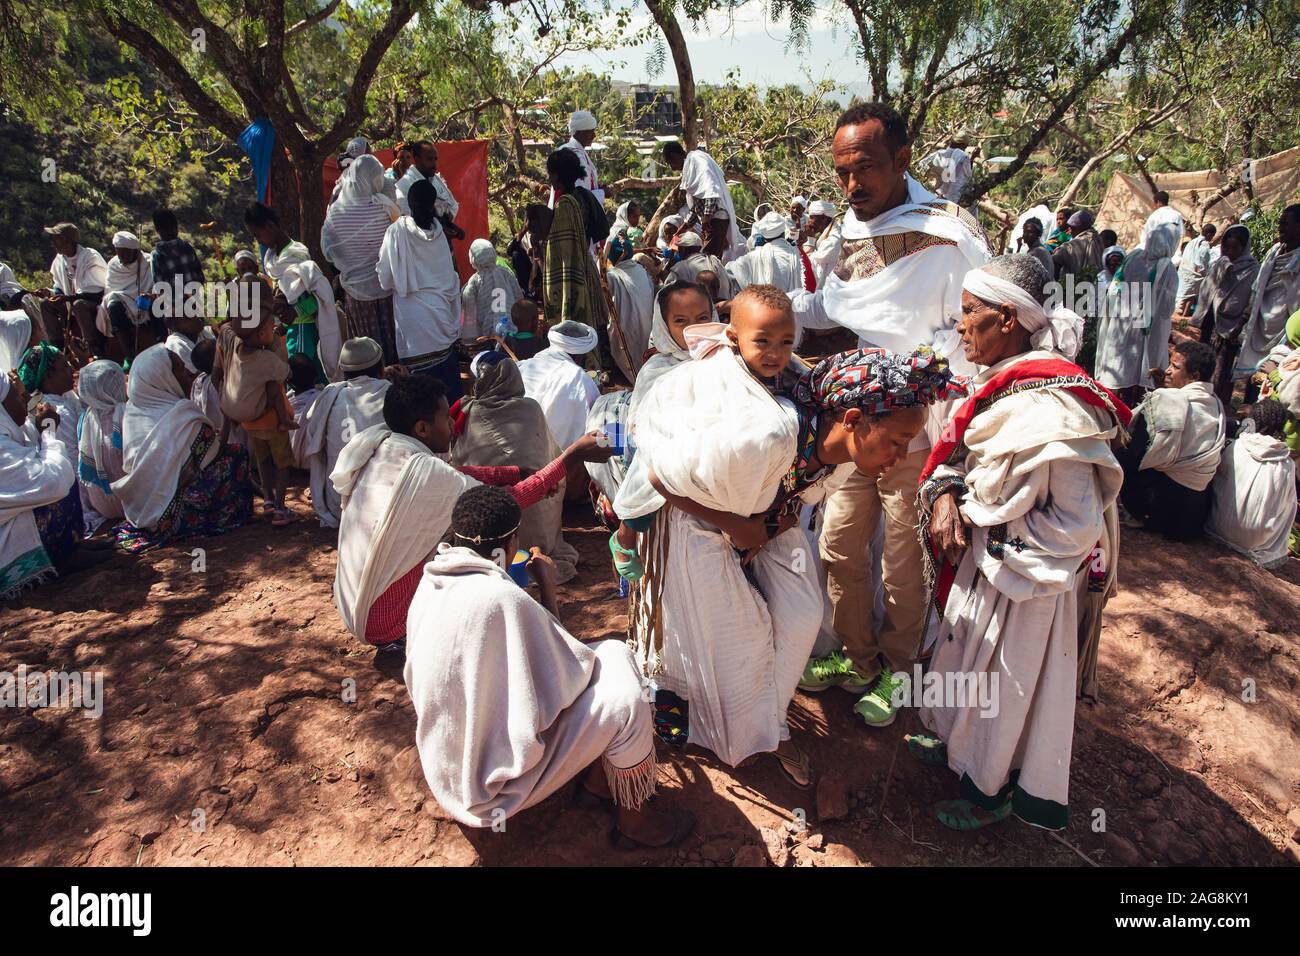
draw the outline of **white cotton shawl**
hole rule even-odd
[[[307,413],[300,453],[311,472],[310,484],[313,506],[321,525],[328,528],[339,528],[341,513],[338,494],[329,480],[340,453],[353,437],[364,430],[383,421],[384,398],[390,382],[363,375],[327,386],[320,394]]]
[[[639,372],[643,356],[649,346],[649,342],[655,297],[654,284],[643,266],[631,260],[625,260],[607,270],[606,277],[609,290],[616,310],[619,328],[634,367],[623,370],[631,382]]]
[[[370,608],[386,589],[422,561],[428,559],[450,524],[452,508],[462,492],[478,483],[435,456],[418,440],[393,432],[383,423],[358,432],[341,452],[330,479],[342,502],[342,518],[339,531],[334,601],[349,631],[363,640]]]
[[[396,202],[385,194],[386,187],[391,185],[379,160],[368,153],[359,158],[350,166],[342,179],[338,197],[328,208],[321,233],[321,248],[324,255],[339,271],[339,284],[358,299],[370,301],[385,297],[376,274],[378,247],[385,229],[400,215]]]
[[[78,293],[103,291],[106,287],[108,272],[107,264],[99,252],[87,246],[79,245],[77,252],[71,259],[61,254],[57,255],[51,264],[50,271],[55,286],[66,295]]]
[[[524,383],[526,395],[541,406],[552,434],[560,448],[566,448],[583,435],[587,414],[599,395],[599,389],[592,379],[564,349],[552,344],[533,357],[519,363],[519,371]]]
[[[502,315],[509,315],[512,307],[523,295],[514,271],[497,264],[495,248],[484,240],[476,240],[471,249],[471,260],[476,272],[466,282],[461,294],[462,304],[465,316],[462,338],[470,340],[478,336],[490,336],[494,334],[496,322]],[[486,248],[482,260],[474,259],[475,247]],[[481,241],[484,247],[477,247]]]
[[[1213,482],[1213,505],[1206,527],[1207,533],[1266,568],[1278,567],[1287,562],[1289,533],[1295,518],[1295,464],[1285,443],[1275,438],[1244,430],[1225,450]]]
[[[122,303],[134,324],[139,325],[147,320],[148,313],[138,308],[136,300],[139,296],[151,292],[154,283],[151,257],[141,253],[132,265],[123,264],[118,256],[114,256],[107,264],[105,294],[97,310],[96,323],[100,333],[111,337],[114,333],[108,313],[108,306],[114,302]]]
[[[314,261],[308,260],[288,265],[282,269],[278,280],[279,288],[291,305],[305,294],[315,295],[317,305],[315,320],[319,342],[319,359],[328,379],[333,382],[341,379],[339,360],[344,337],[331,284]]]
[[[5,374],[16,369],[30,342],[32,325],[31,320],[23,310],[12,310],[0,312],[0,374]]]
[[[267,248],[263,257],[263,268],[265,272],[278,286],[286,271],[292,266],[312,261],[310,252],[302,242],[292,241],[283,248],[277,252]]]
[[[770,284],[789,293],[804,289],[802,260],[794,246],[784,237],[769,240],[753,251],[727,264],[725,268],[736,292],[757,284]]]
[[[730,348],[717,348],[703,358],[681,364],[661,377],[637,408],[634,420],[637,452],[613,506],[620,519],[642,517],[659,509],[665,502],[648,481],[651,469],[668,491],[714,509],[747,516],[767,509],[772,503],[795,456],[798,424],[745,366],[739,355]]]
[[[723,171],[713,158],[704,151],[697,149],[687,153],[681,175],[681,187],[686,195],[688,204],[698,200],[714,199],[719,200],[719,210],[725,210],[730,220],[727,244],[729,248],[743,243],[734,206]]]
[[[377,268],[380,282],[384,289],[393,293],[396,340],[399,358],[414,358],[444,350],[460,336],[461,292],[451,253],[441,225],[436,218],[429,230],[422,229],[408,214],[399,219],[389,227],[382,244]]]
[[[469,550],[444,546],[426,567],[409,611],[405,681],[417,715],[417,745],[428,784],[439,804],[463,824],[484,827],[520,808],[532,791],[532,777],[543,760],[549,731],[564,711],[585,691],[596,673],[594,652],[574,638],[497,565]]]
[[[68,494],[76,480],[71,450],[56,438],[53,430],[38,433],[34,426],[17,424],[5,409],[0,408],[0,571],[4,571],[11,563],[42,545],[33,514],[34,509],[58,502]],[[57,573],[46,563],[35,565],[21,577],[0,581],[0,599],[12,598],[25,586],[36,583]]]
[[[1222,404],[1209,382],[1192,382],[1180,388],[1160,388],[1149,393],[1140,408],[1146,419],[1150,441],[1139,469],[1155,469],[1163,472],[1176,482],[1194,491],[1205,490],[1214,478],[1226,440],[1226,426]]]
[[[102,359],[90,363],[81,370],[78,377],[78,394],[86,410],[81,422],[78,446],[80,459],[92,466],[100,480],[112,481],[123,476],[122,449],[113,446],[112,437],[115,430],[120,434],[126,399],[126,377],[121,367],[114,362]]]
[[[1275,243],[1267,253],[1255,281],[1252,306],[1241,339],[1241,352],[1235,363],[1236,376],[1243,377],[1252,374],[1276,346],[1285,339],[1286,320],[1300,307],[1300,247],[1283,256],[1280,243]],[[1274,273],[1278,273],[1279,282],[1274,283]]]
[[[202,411],[182,390],[173,373],[169,351],[159,343],[140,353],[132,364],[127,390],[127,401],[122,423],[124,477],[111,483],[112,492],[122,504],[125,517],[138,528],[153,528],[177,492],[180,473],[200,430],[208,422]],[[200,467],[206,466],[220,451],[220,444],[214,441]]]

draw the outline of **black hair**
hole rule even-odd
[[[411,218],[419,227],[426,230],[431,228],[436,218],[435,207],[437,192],[431,181],[422,178],[415,181],[410,187],[407,193],[407,200],[409,205]]]
[[[841,114],[836,123],[835,132],[847,126],[858,125],[874,120],[880,122],[884,130],[886,139],[892,153],[896,154],[902,147],[909,145],[910,140],[906,122],[894,108],[885,103],[877,102],[866,102],[852,105]]]
[[[1207,232],[1211,237],[1217,233],[1217,227],[1212,223],[1208,223],[1203,226],[1203,232]]]
[[[1184,368],[1188,375],[1197,381],[1209,381],[1213,375],[1216,361],[1216,353],[1211,345],[1197,341],[1181,341],[1172,348],[1184,358]]]
[[[1300,222],[1300,203],[1294,203],[1285,207],[1281,214],[1281,218],[1293,218]]]
[[[566,190],[573,190],[578,180],[584,176],[585,171],[575,151],[569,149],[561,148],[550,153],[547,158],[547,172],[556,176]]]
[[[502,487],[479,485],[465,491],[454,504],[451,517],[452,545],[470,548],[484,557],[491,557],[494,551],[505,546],[518,528],[521,517],[521,509],[511,493]]]
[[[1161,190],[1154,193],[1154,199],[1162,205],[1168,205],[1170,199],[1168,191]]]
[[[156,232],[164,239],[174,238],[178,233],[179,229],[177,217],[170,209],[160,207],[153,211],[153,222]]]
[[[686,151],[682,144],[674,140],[665,143],[662,149],[662,154],[666,160],[672,157],[685,157]]]
[[[190,357],[190,363],[199,372],[211,374],[213,368],[216,352],[216,339],[201,338],[193,347]]]
[[[530,228],[535,225],[539,225],[545,220],[549,225],[549,220],[553,219],[553,210],[544,204],[540,203],[530,203],[525,208],[525,219]]]
[[[1290,416],[1287,407],[1276,399],[1270,398],[1256,402],[1251,411],[1249,417],[1255,424],[1255,429],[1257,433],[1277,438],[1282,438],[1283,430]]]
[[[713,300],[709,290],[701,283],[694,281],[676,281],[666,285],[658,291],[658,296],[661,313],[666,313],[672,297],[684,291],[693,291],[703,296],[705,300],[711,304]]]
[[[256,201],[245,207],[244,218],[245,225],[253,229],[263,228],[269,224],[280,225],[280,219],[274,209],[263,203]]]
[[[1099,236],[1103,248],[1108,248],[1117,244],[1118,237],[1116,231],[1109,229],[1100,231]]]
[[[446,399],[446,386],[442,381],[429,375],[416,373],[392,382],[385,395],[383,410],[384,421],[393,432],[408,436],[412,436],[415,423],[432,419]]]
[[[308,355],[299,353],[289,358],[288,363],[290,370],[290,379],[295,393],[301,394],[313,388],[316,383],[316,369],[314,361]]]
[[[1250,232],[1249,228],[1241,224],[1236,224],[1228,227],[1224,232],[1222,240],[1226,240],[1235,235],[1248,252],[1250,245]]]
[[[432,141],[426,140],[419,140],[407,144],[413,158],[423,155],[424,148],[427,147],[436,149],[436,145]]]

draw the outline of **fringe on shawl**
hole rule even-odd
[[[59,571],[51,564],[47,564],[45,567],[32,574],[26,576],[8,589],[0,593],[0,600],[7,601],[16,599],[25,591],[33,589],[42,584],[55,579],[59,577]]]
[[[966,487],[964,480],[954,475],[944,478],[927,480],[918,491],[918,510],[919,520],[915,530],[921,545],[922,559],[923,588],[928,607],[932,606],[941,612],[936,603],[940,567],[929,529],[934,503],[940,495],[953,489],[957,489],[959,498],[965,493]],[[964,450],[964,445],[958,444],[958,450]]]
[[[1117,505],[1113,502],[1105,514],[1106,529],[1100,543],[1105,563],[1105,577],[1100,591],[1089,590],[1079,599],[1079,642],[1078,646],[1076,696],[1094,702],[1099,699],[1099,687],[1097,673],[1104,609],[1109,600],[1118,592],[1117,572],[1118,568],[1119,530]]]
[[[657,774],[655,752],[652,745],[650,752],[644,760],[630,768],[617,768],[606,757],[601,758],[608,785],[616,806],[637,810],[656,792]]]
[[[662,605],[663,583],[666,576],[669,547],[669,523],[667,514],[669,505],[659,510],[649,530],[640,536],[637,549],[643,556],[644,573],[631,590],[628,616],[629,640],[644,677],[652,678],[662,672],[662,650],[663,642]]]

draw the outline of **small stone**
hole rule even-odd
[[[1163,788],[1163,783],[1158,776],[1149,772],[1141,775],[1137,780],[1136,785],[1138,792],[1145,796],[1150,797],[1158,795]]]
[[[857,867],[861,865],[861,860],[853,850],[845,845],[832,842],[825,847],[824,858],[818,862],[818,866],[827,867]]]
[[[1108,831],[1104,838],[1104,845],[1108,855],[1113,862],[1122,866],[1139,866],[1145,864],[1145,859],[1135,845],[1122,835]]]
[[[786,831],[767,827],[761,827],[760,832],[768,858],[775,867],[786,867],[790,854],[787,844],[788,836]]]
[[[161,831],[157,830],[153,830],[141,835],[141,843],[146,846],[151,845],[156,839],[162,835]]]
[[[330,771],[324,774],[324,780],[329,783],[335,783],[341,781],[341,775],[336,771]]]
[[[825,836],[821,833],[815,833],[806,840],[805,844],[809,849],[818,850],[822,849],[825,843]]]
[[[359,772],[356,770],[352,770],[348,775],[349,779],[354,782],[358,782],[360,778]]]
[[[849,807],[847,786],[842,779],[829,773],[818,780],[816,791],[816,804],[819,821],[842,820],[848,816]]]
[[[137,788],[133,785],[128,785],[122,796],[123,802],[128,802],[134,799],[138,794]]]

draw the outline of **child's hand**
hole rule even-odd
[[[279,430],[284,431],[291,431],[300,428],[299,423],[295,420],[290,420],[279,423]]]

